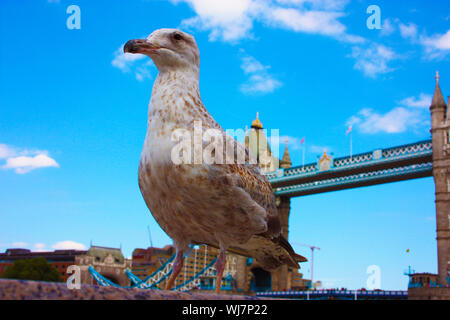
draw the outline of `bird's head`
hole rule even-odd
[[[185,69],[189,70],[196,69],[198,72],[200,60],[199,50],[195,41],[194,37],[180,30],[174,29],[160,29],[153,32],[145,39],[136,39],[130,40],[124,45],[124,53],[143,54],[149,56],[154,62],[159,71],[170,71],[176,69]]]

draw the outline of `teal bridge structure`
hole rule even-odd
[[[321,168],[319,163],[315,163],[288,168],[282,168],[266,174],[277,196],[295,197],[373,185],[432,176],[432,140],[426,140],[410,144],[383,149],[377,149],[370,152],[363,153],[352,156],[330,159],[329,167]]]
[[[111,287],[147,289],[154,289],[159,290],[161,286],[171,273],[175,255],[173,255],[155,271],[144,279],[141,279],[130,271],[129,269],[126,270],[126,274],[130,281],[130,286],[122,286],[112,281],[98,272],[91,266],[89,266],[88,271],[100,286]],[[217,257],[204,266],[201,270],[181,284],[173,288],[172,290],[185,291],[189,291],[195,288],[196,289],[213,290],[214,288],[204,284],[200,281],[200,277],[204,276],[215,277],[216,273],[215,264]],[[232,290],[232,277],[228,274],[223,279],[221,286],[221,290]]]

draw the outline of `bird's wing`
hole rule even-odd
[[[245,199],[253,204],[249,207],[249,203],[242,203],[247,207],[244,209],[253,208],[260,208],[264,211],[258,210],[251,211],[247,214],[261,215],[264,221],[267,226],[267,230],[260,235],[271,238],[276,237],[280,234],[281,230],[280,220],[276,206],[276,199],[270,183],[266,177],[261,171],[255,160],[252,158],[248,149],[229,135],[223,132],[223,137],[225,144],[234,146],[232,151],[227,154],[227,150],[223,150],[225,160],[228,155],[232,154],[234,158],[224,164],[213,164],[209,166],[209,170],[210,178],[219,181],[228,188],[232,188],[243,195],[240,199],[231,199],[231,201],[241,201]]]
[[[229,251],[246,256],[251,256],[257,259],[265,269],[274,269],[281,265],[286,264],[294,268],[299,268],[298,262],[305,262],[305,258],[295,253],[293,249],[281,233],[281,224],[276,205],[276,199],[270,183],[257,164],[246,147],[224,132],[215,122],[206,125],[203,129],[218,129],[222,131],[221,135],[224,146],[222,152],[222,162],[203,165],[208,171],[208,181],[224,194],[233,195],[228,197],[226,207],[230,210],[237,210],[248,215],[250,222],[247,230],[254,233],[249,235],[249,240],[246,244],[237,246],[230,246]],[[203,140],[203,150],[206,150],[208,144]],[[219,243],[207,243],[212,246],[219,247]]]
[[[202,120],[202,129],[204,133],[210,129],[214,129],[214,135],[219,135],[222,145],[221,149],[213,149],[214,156],[219,152],[222,156],[218,162],[216,157],[213,163],[204,165],[208,170],[208,179],[217,187],[231,192],[236,197],[231,200],[235,203],[230,205],[230,207],[239,207],[248,214],[254,216],[255,220],[262,219],[267,227],[261,234],[270,238],[279,236],[281,231],[281,226],[276,205],[276,199],[270,183],[259,167],[247,148],[225,132],[210,114],[202,115],[198,115]],[[208,150],[208,146],[212,142],[203,140],[203,151]],[[192,122],[185,127],[194,132],[195,129]]]
[[[267,178],[261,171],[255,160],[251,156],[249,150],[244,146],[228,135],[224,134],[224,140],[235,145],[233,154],[235,158],[235,163],[239,155],[244,155],[244,163],[222,164],[210,165],[209,170],[211,178],[224,184],[226,188],[232,188],[238,190],[247,196],[244,202],[242,197],[230,199],[230,201],[242,206],[245,211],[250,215],[261,216],[266,224],[267,228],[264,232],[254,234],[246,245],[231,247],[229,251],[246,256],[253,256],[267,269],[274,269],[283,264],[286,264],[295,268],[299,268],[298,262],[303,262],[307,260],[303,256],[296,254],[291,246],[281,233],[281,226],[274,193],[270,183]],[[261,208],[264,210],[247,210],[250,208]],[[249,205],[249,202],[256,205]]]

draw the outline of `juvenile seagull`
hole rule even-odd
[[[193,36],[176,29],[160,29],[155,31],[146,39],[129,40],[124,47],[124,52],[148,55],[160,71],[154,83],[149,106],[147,131],[139,166],[139,186],[144,199],[152,214],[163,230],[173,239],[176,250],[176,257],[165,289],[171,289],[183,265],[184,255],[189,252],[189,244],[207,244],[221,249],[216,264],[216,292],[219,292],[225,264],[225,254],[226,250],[253,257],[264,269],[271,270],[285,264],[295,268],[299,268],[298,262],[307,261],[304,257],[297,255],[287,241],[282,235],[275,197],[270,184],[257,165],[249,163],[250,156],[246,148],[226,134],[205,108],[200,97],[199,88],[199,75],[200,57],[198,48]],[[177,128],[193,131],[194,121],[201,121],[203,132],[208,129],[217,129],[225,141],[232,142],[234,155],[242,151],[245,155],[245,164],[227,164],[211,163],[191,164],[187,163],[175,164],[171,157],[173,148],[179,141],[172,141],[172,134]]]

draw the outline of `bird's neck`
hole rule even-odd
[[[149,108],[149,125],[156,120],[168,124],[179,126],[183,126],[183,124],[189,124],[196,120],[201,120],[207,112],[202,104],[199,91],[199,82],[198,73],[176,70],[178,71],[166,71],[160,72],[154,83],[151,100]]]
[[[154,85],[152,95],[159,92],[157,91],[168,89],[179,93],[184,92],[199,92],[199,74],[194,70],[188,70],[182,69],[180,70],[169,70],[160,72],[157,77]]]

